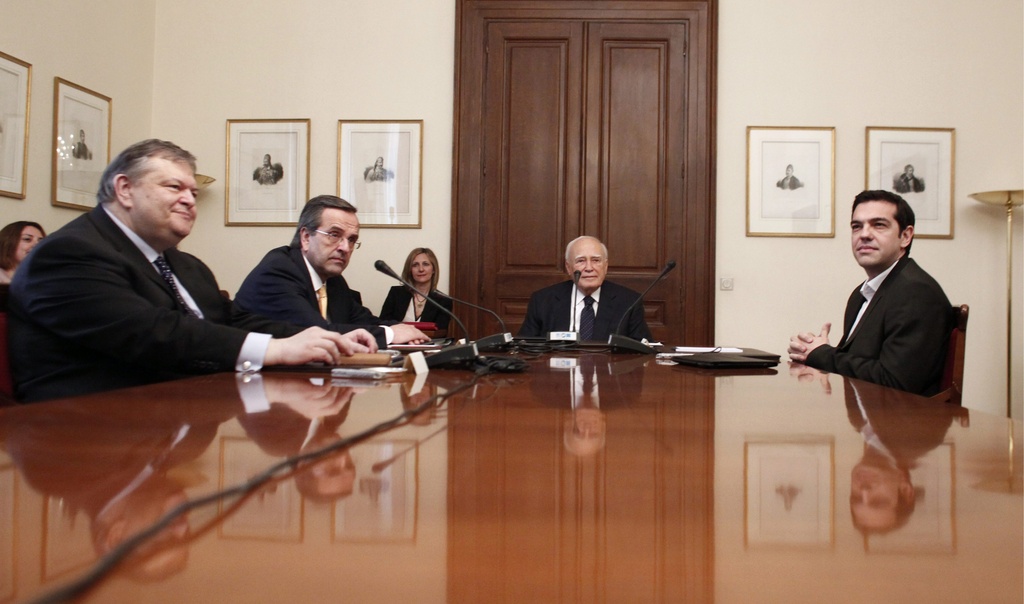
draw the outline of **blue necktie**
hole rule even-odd
[[[588,295],[584,299],[585,306],[580,315],[580,338],[585,341],[593,338],[594,325],[595,321],[595,314],[593,309],[593,305],[595,301],[592,297]]]
[[[171,288],[177,301],[188,315],[197,316],[190,307],[184,300],[175,281],[171,268],[163,256],[158,256],[153,262],[158,269],[161,275]]]

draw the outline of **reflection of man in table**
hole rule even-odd
[[[805,186],[802,182],[793,175],[794,169],[793,165],[789,164],[786,168],[785,173],[785,177],[776,183],[777,187],[784,190],[794,190]]]
[[[309,453],[327,446],[341,439],[338,430],[347,417],[356,389],[334,386],[330,383],[317,384],[313,380],[283,376],[264,376],[263,383],[269,405],[267,409],[240,415],[238,420],[252,440],[266,453],[284,458]],[[328,455],[299,463],[302,470],[295,475],[295,485],[307,500],[331,502],[346,497],[353,492],[356,476],[356,469],[349,451],[345,449]]]
[[[283,166],[279,163],[272,163],[270,154],[264,154],[262,166],[256,168],[253,173],[253,180],[262,185],[273,185],[278,183],[283,177]]]
[[[894,176],[893,183],[893,189],[898,193],[921,192],[925,191],[925,185],[923,178],[915,176],[915,171],[913,165],[907,164],[904,169],[903,173]]]
[[[364,180],[367,182],[384,182],[394,178],[394,173],[391,171],[384,168],[383,163],[384,162],[383,157],[377,157],[374,165],[366,168],[364,171]]]
[[[84,130],[79,130],[79,141],[72,146],[72,156],[76,159],[91,160],[93,156],[85,141],[85,135]]]
[[[864,438],[863,456],[851,471],[850,511],[854,526],[864,534],[874,533],[885,534],[903,526],[909,521],[919,499],[926,495],[936,498],[939,494],[927,494],[912,484],[910,471],[918,465],[918,460],[940,445],[954,417],[966,412],[958,406],[929,404],[926,400],[913,398],[892,390],[881,390],[868,385],[858,385],[855,380],[845,379],[845,394],[848,417],[852,425]]]

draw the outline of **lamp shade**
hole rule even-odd
[[[999,190],[973,193],[968,196],[973,199],[986,204],[1002,206],[1010,205],[1015,206],[1021,206],[1024,202],[1024,190],[1019,189],[1017,190]]]
[[[198,187],[200,190],[205,188],[217,179],[203,174],[197,173],[194,176]]]

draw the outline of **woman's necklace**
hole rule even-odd
[[[424,295],[418,292],[415,292],[413,297],[414,299],[415,319],[419,320],[421,316],[425,306],[426,302]]]

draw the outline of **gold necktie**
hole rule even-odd
[[[328,303],[327,298],[326,285],[322,284],[317,290],[317,294],[320,312],[323,318],[327,320],[327,315]]]

